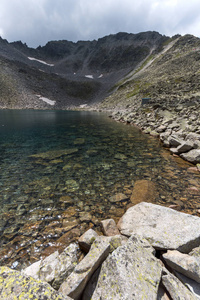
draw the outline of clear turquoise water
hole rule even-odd
[[[192,187],[199,188],[199,174],[193,173],[187,170],[191,165],[169,155],[168,151],[163,149],[158,140],[142,133],[136,128],[115,122],[103,114],[92,112],[53,111],[33,111],[1,110],[0,115],[0,234],[0,265],[7,264],[15,268],[21,268],[25,263],[39,259],[41,253],[47,254],[58,245],[59,238],[65,235],[66,239],[64,245],[75,239],[89,227],[97,228],[100,220],[112,217],[117,221],[130,203],[130,194],[136,181],[142,179],[152,180],[156,184],[157,190],[154,202],[165,205],[179,205],[181,210],[191,213],[198,214],[198,195]],[[109,198],[117,193],[124,193],[128,199],[114,204]]]

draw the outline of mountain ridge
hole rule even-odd
[[[120,103],[122,107],[134,104],[134,97],[142,97],[147,96],[157,100],[166,98],[166,81],[180,81],[180,76],[184,77],[186,82],[192,67],[197,74],[198,62],[198,52],[191,49],[200,47],[199,38],[190,35],[167,37],[157,32],[148,31],[136,34],[122,33],[106,36],[97,40],[72,42],[66,41],[50,41],[44,47],[31,48],[19,41],[10,43],[0,38],[0,61],[1,65],[0,88],[1,95],[0,102],[0,108],[39,108],[68,109],[83,105],[100,107],[100,109],[112,109],[112,105],[117,106],[116,99],[121,97]],[[52,99],[56,103],[53,107],[41,101],[38,95]],[[107,98],[111,93],[115,99],[114,104],[106,106]],[[125,98],[120,96],[125,84],[129,91]],[[175,86],[174,92],[181,94],[174,83],[169,86],[171,90]],[[188,56],[186,52],[193,54],[189,58],[190,66],[184,58]],[[172,47],[167,49],[168,44],[174,43]],[[117,89],[118,94],[112,93]]]

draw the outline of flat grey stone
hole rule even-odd
[[[176,147],[182,144],[183,140],[181,140],[178,136],[174,135],[170,135],[172,136],[169,136],[168,141],[170,145],[170,146],[175,147]]]
[[[158,249],[175,249],[186,253],[190,252],[194,248],[200,246],[200,217],[194,216],[176,211],[172,209],[150,203],[142,202],[128,209],[127,211],[119,221],[118,223],[118,227],[122,235],[130,236],[136,234],[137,234],[143,237],[149,241],[152,246]]]
[[[101,223],[102,230],[104,234],[104,235],[109,236],[113,236],[118,235],[120,234],[116,224],[114,220],[112,219],[105,219],[107,220],[102,220]]]
[[[182,144],[177,147],[177,152],[179,153],[183,153],[189,151],[193,148],[194,144],[192,142],[188,141],[184,141]]]
[[[197,257],[200,259],[200,246],[198,247],[197,247],[193,249],[192,250],[189,254],[189,255]]]
[[[35,263],[23,270],[22,269],[22,274],[29,276],[31,276],[36,279],[39,279],[46,282],[50,283],[53,288],[57,289],[59,288],[61,284],[66,278],[74,269],[78,262],[80,254],[80,251],[78,245],[74,243],[72,243],[59,255],[58,251],[55,252],[48,256],[43,260],[41,260]]]
[[[168,266],[186,276],[200,283],[200,258],[198,258],[194,256],[187,255],[175,250],[176,251],[169,251],[168,249],[167,253],[166,253],[162,255],[164,259]]]

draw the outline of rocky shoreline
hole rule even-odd
[[[196,101],[188,104],[182,103],[176,106],[171,106],[167,105],[167,108],[154,101],[152,104],[150,100],[149,104],[135,106],[130,108],[119,110],[115,110],[111,113],[110,117],[117,121],[118,121],[137,126],[145,133],[159,138],[163,144],[164,147],[168,148],[173,155],[178,155],[184,159],[196,165],[197,170],[200,170],[200,103]]]
[[[33,264],[20,272],[4,267],[0,267],[0,292],[2,299],[81,299],[85,300],[94,299],[164,299],[200,299],[200,218],[173,210],[165,207],[145,202],[141,202],[129,208],[116,225],[112,218],[101,222],[103,235],[98,235],[94,230],[90,229],[79,238],[78,244],[72,242],[61,254],[57,251],[44,259]]]

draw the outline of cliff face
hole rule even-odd
[[[107,96],[113,86],[131,71],[136,69],[139,65],[153,53],[157,53],[162,49],[163,45],[169,38],[162,35],[156,32],[145,32],[137,34],[120,33],[107,36],[96,41],[80,41],[76,43],[65,41],[54,41],[47,43],[44,47],[40,47],[33,49],[20,42],[8,43],[6,40],[0,39],[0,62],[1,66],[0,81],[0,90],[1,94],[0,103],[0,107],[17,108],[49,108],[49,104],[42,102],[37,95],[57,101],[53,108],[68,108],[84,104],[91,104],[98,103]]]

